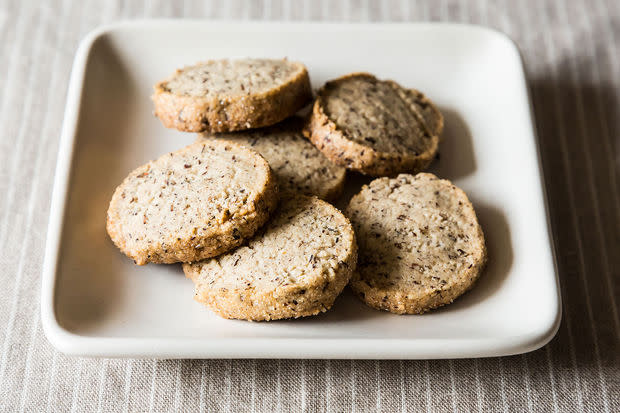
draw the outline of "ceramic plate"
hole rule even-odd
[[[560,298],[549,231],[534,127],[521,58],[516,45],[503,34],[479,27],[447,24],[387,24],[241,23],[165,20],[121,23],[96,30],[83,41],[77,53],[70,84],[55,181],[43,276],[42,315],[44,330],[53,345],[67,354],[90,356],[181,358],[455,358],[509,355],[534,350],[551,340],[560,322]],[[115,187],[137,166],[194,141],[194,135],[165,129],[153,115],[150,97],[153,83],[171,74],[175,68],[208,58],[249,57],[291,58],[306,63],[315,89],[327,80],[354,71],[366,71],[423,91],[437,103],[447,118],[440,159],[433,164],[430,172],[452,180],[467,192],[476,209],[488,242],[489,264],[475,288],[449,306],[422,316],[400,316],[368,308],[346,290],[328,313],[307,319],[257,323],[221,319],[193,300],[193,283],[185,278],[179,265],[136,266],[116,249],[104,231],[107,206]],[[348,182],[347,193],[355,192],[361,183],[356,179]]]

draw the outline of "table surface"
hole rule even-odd
[[[620,201],[618,184],[620,121],[620,3],[615,0],[391,1],[187,1],[173,3],[164,1],[39,1],[0,0],[0,219],[0,384],[0,411],[330,411],[573,411],[620,412],[620,325],[618,307],[620,296]],[[42,331],[39,316],[40,277],[54,170],[71,64],[79,39],[98,25],[126,18],[177,17],[271,20],[379,21],[452,21],[485,25],[507,32],[518,44],[524,57],[535,112],[562,289],[564,318],[556,338],[547,346],[530,354],[501,358],[438,361],[142,360],[84,359],[64,356],[51,348]]]

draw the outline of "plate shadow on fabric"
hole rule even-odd
[[[586,79],[574,83],[569,62],[559,63],[554,77],[542,76],[528,79],[536,121],[538,144],[546,190],[547,202],[565,316],[558,334],[550,345],[565,346],[572,340],[575,357],[581,365],[595,366],[597,362],[592,350],[596,344],[603,365],[617,363],[620,357],[620,341],[616,331],[619,327],[613,311],[614,295],[617,310],[618,292],[608,288],[617,284],[620,255],[608,246],[618,245],[619,227],[609,223],[618,222],[620,177],[612,165],[618,164],[618,149],[617,132],[620,128],[620,102],[613,92],[616,87],[602,80]],[[573,363],[567,351],[557,352],[568,363]],[[594,325],[589,318],[596,314]],[[574,320],[568,328],[568,320]]]

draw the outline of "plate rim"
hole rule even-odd
[[[88,33],[79,44],[74,59],[69,83],[56,165],[42,271],[40,311],[44,334],[56,349],[68,355],[96,357],[169,358],[250,358],[313,359],[427,359],[470,358],[513,355],[533,351],[546,345],[557,333],[562,319],[562,303],[556,251],[551,224],[547,188],[545,184],[538,136],[529,86],[527,81],[522,55],[517,44],[506,34],[493,28],[461,23],[429,22],[354,23],[344,22],[279,22],[196,19],[142,19],[121,21],[100,26]],[[520,82],[525,91],[529,108],[529,123],[535,143],[538,173],[547,227],[548,244],[550,249],[555,281],[555,310],[547,320],[529,333],[511,337],[471,339],[398,339],[374,338],[370,339],[352,338],[341,339],[321,338],[252,338],[252,346],[248,346],[248,339],[230,338],[226,339],[168,338],[91,337],[73,333],[60,325],[56,317],[55,306],[57,271],[72,167],[87,64],[93,46],[97,40],[118,30],[140,28],[175,29],[206,24],[223,26],[284,27],[308,28],[315,26],[338,28],[345,30],[355,27],[371,30],[426,28],[473,30],[500,39],[518,55]],[[378,341],[382,342],[379,350],[375,350]],[[318,342],[333,344],[317,346]]]

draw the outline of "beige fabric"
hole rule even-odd
[[[110,412],[115,411],[404,411],[486,411],[563,411],[620,412],[620,326],[618,309],[620,298],[620,200],[619,194],[620,141],[620,3],[615,0],[531,0],[324,1],[158,1],[2,0],[0,10],[0,286],[0,411]],[[235,360],[207,361],[95,360],[67,357],[53,350],[42,333],[39,318],[40,277],[54,169],[71,64],[79,40],[94,26],[119,19],[176,16],[223,18],[227,19],[393,21],[446,20],[484,24],[506,32],[516,40],[525,57],[539,133],[564,301],[564,317],[558,336],[546,347],[531,354],[492,359],[441,361],[315,361]]]

